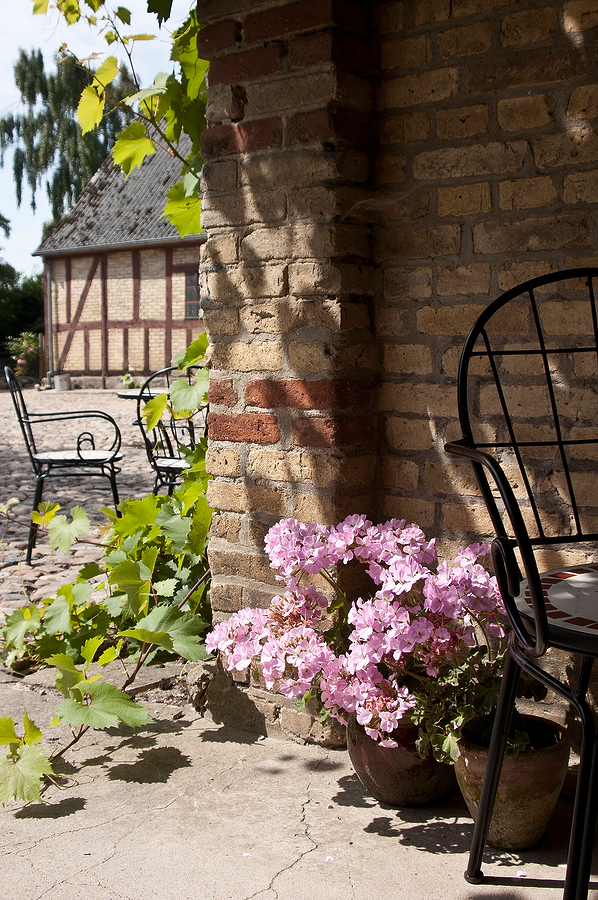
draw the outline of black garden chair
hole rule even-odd
[[[595,292],[598,281],[598,268],[568,270],[534,279],[504,293],[482,313],[465,342],[458,375],[458,405],[463,439],[446,445],[447,452],[471,460],[495,533],[491,551],[495,571],[512,629],[466,877],[471,884],[484,881],[481,865],[521,669],[572,703],[582,725],[581,756],[570,837],[564,895],[565,900],[583,900],[587,897],[598,808],[598,744],[594,719],[586,697],[594,658],[598,657],[598,565],[592,562],[598,539],[598,321]],[[577,684],[565,684],[541,668],[545,652],[552,646],[579,656]],[[572,550],[588,559],[587,564],[568,565],[564,552]]]
[[[171,393],[180,379],[184,379],[188,385],[193,386],[197,383],[197,374],[206,370],[199,366],[192,366],[182,371],[175,366],[170,366],[152,374],[140,388],[137,403],[137,423],[140,428],[149,462],[155,474],[152,491],[155,495],[163,486],[170,496],[176,485],[180,483],[183,470],[186,466],[184,449],[193,450],[198,439],[206,434],[208,405],[205,401],[194,408],[176,413],[172,402]],[[153,410],[150,403],[158,404]]]
[[[63,476],[90,477],[105,477],[110,483],[115,508],[119,501],[116,476],[119,471],[115,464],[121,457],[120,453],[121,437],[120,430],[112,417],[101,411],[46,412],[40,413],[29,412],[14,372],[5,366],[4,373],[36,479],[32,510],[36,510],[41,501],[45,482],[51,478]],[[76,424],[76,429],[66,429],[74,435],[68,438],[66,447],[37,450],[36,433],[39,441],[44,433],[46,444],[54,423],[70,423]],[[30,563],[37,536],[38,526],[33,522],[30,528],[25,562]],[[79,427],[84,429],[75,435]]]

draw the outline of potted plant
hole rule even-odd
[[[460,756],[460,741],[464,727],[491,714],[496,704],[505,650],[505,634],[501,621],[502,604],[496,582],[486,568],[489,546],[477,543],[459,551],[452,563],[438,561],[434,540],[428,541],[420,528],[395,519],[375,526],[363,516],[351,516],[332,528],[285,519],[273,526],[266,536],[266,550],[286,589],[265,609],[244,609],[216,627],[207,639],[207,649],[218,650],[227,669],[258,671],[266,686],[303,703],[315,698],[324,719],[330,715],[347,724],[348,749],[358,774],[375,797],[398,806],[434,800],[453,785],[452,769],[445,768]],[[341,584],[348,563],[361,565],[368,575],[368,586],[352,600]],[[326,591],[313,583],[313,576],[320,576]],[[385,792],[388,771],[392,797]]]

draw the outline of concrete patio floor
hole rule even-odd
[[[473,824],[459,795],[429,809],[390,809],[371,798],[357,780],[346,752],[259,736],[223,726],[197,714],[176,679],[180,668],[145,672],[146,690],[138,695],[155,716],[155,723],[137,732],[126,727],[88,734],[58,768],[65,777],[60,786],[48,786],[39,804],[10,802],[0,809],[0,884],[9,900],[277,900],[508,900],[561,898],[571,801],[561,798],[545,837],[538,847],[518,854],[487,850],[485,870],[492,882],[478,886],[468,885],[463,878]],[[117,414],[124,434],[123,496],[148,493],[151,476],[131,424],[133,406],[105,391],[55,395],[29,394],[32,405],[108,409]],[[26,596],[10,592],[8,579],[20,580],[27,569],[23,589],[33,593],[37,579],[56,562],[56,577],[65,580],[77,559],[49,557],[49,547],[40,541],[34,568],[22,566],[25,530],[11,526],[0,563],[0,589],[4,579],[7,590],[0,603],[5,614],[26,601]],[[46,671],[21,678],[0,669],[0,714],[21,722],[24,708],[37,724],[48,727],[58,698]],[[30,472],[7,395],[0,396],[0,412],[5,422],[4,464],[0,467],[0,501],[17,494],[28,514],[32,489]],[[86,499],[93,521],[108,498],[105,491],[96,491],[93,503],[79,481],[54,487],[65,509]],[[598,898],[598,877],[589,896]]]

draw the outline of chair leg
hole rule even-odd
[[[26,564],[30,565],[32,553],[36,542],[38,528],[37,524],[32,522],[30,527],[29,532],[26,556]],[[37,510],[42,498],[44,483],[44,476],[38,476],[36,481],[32,511]]]
[[[487,763],[471,846],[468,867],[465,873],[465,879],[470,883],[480,883],[483,879],[481,866],[502,766],[506,743],[515,704],[517,685],[521,668],[507,651],[503,676],[489,750]]]
[[[566,878],[563,900],[586,900],[590,877],[594,839],[598,814],[598,748],[594,719],[585,698],[593,660],[584,657],[577,691],[573,693],[572,699],[582,725],[582,739],[577,783],[568,853]]]
[[[116,474],[113,466],[110,466],[109,473],[108,477],[110,482],[115,510],[118,517],[121,517],[121,513],[118,509],[119,498],[117,485],[116,480]]]

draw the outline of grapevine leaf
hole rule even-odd
[[[85,134],[91,131],[99,125],[103,116],[105,104],[105,97],[99,95],[96,89],[91,85],[87,85],[82,91],[77,110],[76,117],[80,124],[82,133]]]
[[[72,630],[70,605],[65,596],[57,596],[55,600],[45,609],[43,616],[44,626],[46,633],[54,635],[58,633],[71,634]]]
[[[16,498],[12,497],[5,502],[0,503],[0,513],[6,514],[11,506],[19,504],[21,502]]]
[[[57,670],[56,681],[56,685],[64,697],[69,697],[71,690],[76,684],[84,679],[84,675],[75,665],[71,657],[64,653],[57,653],[47,658],[46,662]]]
[[[48,4],[49,0],[33,0],[33,14],[41,14],[45,15],[47,12]]]
[[[91,665],[96,654],[105,639],[104,635],[99,635],[97,636],[86,640],[81,649],[81,655],[87,664]]]
[[[173,364],[177,365],[180,370],[200,364],[204,360],[208,345],[207,333],[203,332],[197,339],[192,342],[184,353],[176,355],[173,359]]]
[[[125,7],[119,6],[116,10],[115,14],[119,19],[122,22],[127,25],[130,25],[131,19],[131,14],[129,10]]]
[[[147,0],[147,8],[148,12],[154,13],[157,15],[159,24],[160,25],[170,17],[173,0]]]
[[[171,579],[166,579],[162,581],[154,583],[154,590],[157,595],[161,597],[172,597],[179,581],[174,578]]]
[[[152,97],[155,97],[165,92],[167,88],[166,83],[169,76],[165,73],[160,72],[156,75],[152,86],[136,92],[126,97],[123,101],[127,106],[132,107],[136,102],[140,102]]]
[[[148,572],[147,568],[140,563],[132,560],[126,560],[118,565],[108,578],[111,585],[115,585],[126,594],[128,602],[127,611],[136,618],[147,609],[150,592],[150,578],[142,576],[141,568]]]
[[[49,541],[52,551],[58,549],[64,553],[68,553],[73,542],[79,535],[87,535],[89,532],[89,519],[87,514],[83,508],[79,507],[74,507],[71,512],[72,521],[70,524],[65,516],[58,516],[53,519],[48,528]]]
[[[182,237],[188,234],[200,234],[202,230],[200,222],[201,205],[200,196],[186,197],[183,181],[178,181],[167,193],[168,198],[162,216],[166,217],[177,230]]]
[[[28,716],[27,712],[25,710],[23,719],[24,729],[24,735],[23,739],[24,743],[30,745],[39,743],[42,738],[42,732]]]
[[[14,721],[9,716],[4,718],[0,718],[0,745],[13,744],[18,744],[22,743],[22,739],[16,734]]]
[[[140,500],[131,500],[127,502],[121,518],[116,520],[112,527],[116,533],[122,536],[132,535],[140,529],[148,525],[152,525],[155,521],[158,505],[158,501],[155,495],[151,494]],[[112,558],[116,557],[116,553],[111,555],[110,560],[112,565]]]
[[[57,511],[61,508],[59,504],[49,501],[41,501],[36,510],[32,511],[31,516],[32,523],[42,526],[47,525],[55,516]]]
[[[153,430],[161,419],[168,402],[168,395],[165,393],[157,396],[148,401],[144,406],[142,412],[142,418],[146,420],[148,429]]]
[[[171,606],[162,605],[154,608],[151,613],[139,622],[137,627],[152,632],[165,633],[171,637],[173,650],[184,658],[195,662],[203,656],[203,646],[198,637],[204,629],[204,625],[198,617],[188,612],[182,612]]]
[[[153,644],[161,647],[169,651],[173,651],[173,643],[172,639],[166,632],[149,630],[145,628],[137,627],[138,628],[129,629],[119,633],[119,636],[132,638],[146,644]]]
[[[151,41],[155,39],[155,35],[150,34],[146,33],[139,33],[137,34],[128,35],[127,37],[129,41]]]
[[[116,76],[119,70],[117,58],[112,56],[106,58],[94,73],[94,84],[98,84],[101,93],[107,84],[109,84]]]
[[[93,728],[106,728],[116,726],[120,720],[129,726],[136,727],[147,724],[154,720],[145,708],[137,704],[125,693],[114,686],[100,681],[83,681],[78,684],[76,689],[82,698],[80,702],[73,698],[64,701],[57,707],[57,715],[61,722],[74,726],[89,726]]]
[[[196,384],[189,384],[185,378],[179,378],[175,380],[171,386],[170,393],[172,403],[175,411],[179,412],[183,410],[193,410],[197,409],[207,401],[207,395],[209,380],[209,373],[207,369],[203,368],[198,370],[195,374]]]
[[[47,756],[39,747],[31,745],[20,745],[14,755],[0,760],[0,802],[4,803],[11,798],[20,799],[27,801],[40,801],[40,781],[44,774],[53,774],[52,766]]]
[[[3,630],[6,640],[19,649],[23,648],[25,635],[30,628],[34,633],[39,628],[41,620],[39,611],[36,606],[33,605],[15,610],[7,619]]]
[[[118,135],[112,151],[114,160],[122,169],[127,177],[133,169],[142,165],[144,159],[156,151],[153,142],[147,137],[144,126],[141,122],[132,122],[123,129]]]
[[[118,647],[110,647],[103,652],[98,659],[98,664],[103,667],[107,665],[118,657],[119,651]]]
[[[181,516],[173,512],[171,506],[165,504],[157,517],[156,521],[160,524],[165,535],[172,541],[173,547],[175,553],[183,553],[191,525],[190,518],[181,518]]]

